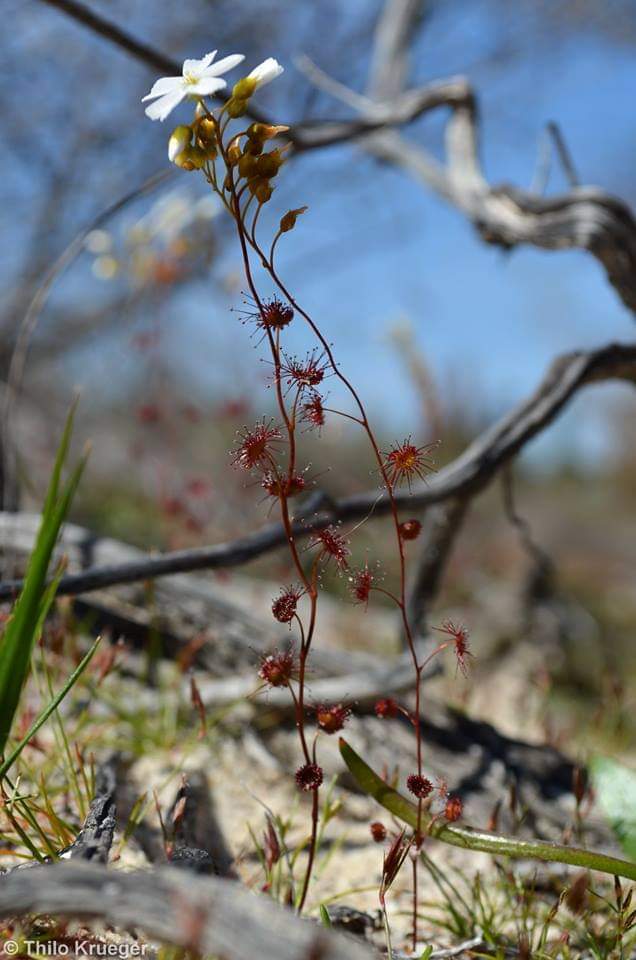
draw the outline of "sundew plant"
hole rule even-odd
[[[448,649],[454,651],[459,669],[465,674],[470,656],[466,628],[446,620],[432,635],[439,638],[422,653],[409,620],[406,600],[407,566],[410,545],[422,533],[420,520],[399,513],[395,491],[424,478],[431,467],[431,445],[422,445],[410,434],[382,450],[359,394],[338,363],[333,346],[297,298],[277,266],[277,249],[299,225],[307,208],[301,204],[283,213],[273,234],[265,237],[259,219],[264,206],[272,202],[276,180],[283,173],[287,155],[286,126],[248,121],[250,101],[262,86],[280,77],[284,69],[271,57],[235,82],[225,102],[218,95],[228,87],[223,75],[237,68],[245,58],[237,53],[216,61],[216,50],[197,60],[185,60],[181,77],[159,78],[145,98],[148,118],[163,121],[185,99],[193,109],[192,122],[178,125],[168,138],[168,159],[182,170],[202,175],[234,222],[245,276],[247,305],[244,317],[252,324],[270,365],[277,416],[263,417],[241,431],[231,455],[234,467],[279,511],[296,580],[281,587],[270,608],[276,621],[295,627],[300,642],[263,658],[258,675],[264,685],[288,689],[293,705],[303,764],[295,772],[296,787],[310,798],[310,826],[304,874],[293,899],[299,914],[305,908],[317,848],[321,789],[324,777],[320,761],[320,738],[341,733],[350,715],[350,707],[341,703],[308,703],[307,670],[318,621],[321,577],[325,567],[334,566],[348,581],[353,599],[364,608],[374,590],[392,602],[400,616],[413,667],[413,696],[407,707],[389,696],[376,702],[377,717],[405,716],[414,728],[413,768],[405,774],[405,786],[413,801],[406,799],[371,771],[343,740],[341,754],[363,788],[412,829],[389,839],[381,823],[371,824],[373,838],[387,843],[379,897],[384,910],[386,892],[405,863],[412,868],[412,949],[418,944],[418,857],[427,835],[469,848],[578,864],[626,876],[636,874],[633,865],[607,857],[539,841],[520,841],[458,826],[462,813],[461,798],[449,794],[445,782],[435,784],[427,777],[420,722],[422,715],[421,675],[432,659]],[[312,521],[295,507],[307,489],[307,465],[299,461],[299,432],[309,429],[319,433],[328,418],[340,417],[356,424],[368,439],[369,463],[378,480],[378,494],[388,498],[394,533],[397,573],[392,584],[371,559],[357,567],[352,564],[350,546],[353,530]],[[335,378],[349,397],[350,408],[344,411],[330,406],[324,386],[327,378]],[[285,342],[291,327],[301,325],[307,338],[304,356],[290,353]]]
[[[240,433],[232,458],[237,469],[257,477],[261,489],[277,504],[298,582],[283,587],[272,603],[272,614],[277,621],[296,625],[301,646],[272,654],[263,660],[258,674],[265,684],[288,688],[295,705],[296,724],[304,762],[294,775],[299,789],[311,795],[311,832],[305,876],[296,901],[299,913],[305,905],[316,848],[320,789],[324,780],[319,758],[319,736],[341,732],[351,711],[343,704],[308,705],[306,698],[307,666],[317,623],[321,569],[329,563],[347,575],[354,600],[365,606],[372,591],[382,591],[398,608],[413,664],[415,708],[412,714],[389,697],[376,705],[377,716],[391,716],[401,709],[415,726],[415,770],[407,776],[406,785],[417,801],[418,824],[408,844],[416,849],[422,842],[422,812],[435,790],[425,773],[419,719],[421,711],[421,673],[431,658],[452,644],[464,670],[468,653],[466,630],[446,623],[443,638],[426,660],[420,660],[406,608],[407,544],[418,537],[422,526],[417,519],[400,517],[394,497],[395,489],[424,477],[430,466],[429,446],[418,446],[410,436],[381,451],[357,390],[339,367],[331,344],[326,341],[317,322],[305,311],[278,272],[276,253],[280,241],[293,231],[306,207],[289,210],[281,218],[275,236],[263,238],[258,231],[261,209],[273,199],[274,183],[285,164],[287,126],[243,122],[250,100],[260,87],[282,75],[283,67],[270,57],[233,85],[231,95],[221,107],[211,108],[205,100],[227,86],[221,75],[240,65],[244,57],[235,54],[216,61],[216,51],[199,60],[185,60],[182,77],[161,78],[145,99],[153,102],[145,109],[149,118],[163,120],[186,97],[196,100],[193,123],[177,126],[169,137],[168,158],[183,170],[201,172],[234,221],[241,251],[250,306],[248,313],[269,353],[278,414],[276,421],[263,418]],[[306,489],[306,466],[298,462],[298,430],[309,428],[319,432],[328,416],[354,421],[366,435],[379,479],[390,500],[400,574],[393,590],[379,577],[377,567],[367,562],[359,569],[350,568],[349,534],[333,524],[314,531],[307,548],[300,541],[294,521],[294,502]],[[329,375],[337,378],[352,398],[353,413],[328,408],[322,384]],[[291,323],[305,324],[308,350],[303,358],[287,353],[284,338]],[[457,798],[447,798],[442,788],[443,809],[451,819],[457,819],[462,809]],[[413,938],[417,941],[417,857],[413,857]],[[275,296],[266,298],[258,287],[261,274],[278,289]]]

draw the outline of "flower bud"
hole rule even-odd
[[[200,169],[205,165],[207,158],[205,153],[200,147],[188,145],[175,157],[174,162],[179,168],[189,171]]]
[[[244,153],[256,156],[258,156],[262,153],[264,145],[264,141],[256,139],[249,139],[244,149]]]
[[[289,130],[289,126],[283,125],[273,125],[256,122],[251,124],[247,131],[248,139],[264,141],[272,139]]]
[[[267,178],[275,177],[278,173],[280,167],[284,161],[279,150],[274,150],[266,154],[261,155],[258,159],[257,164],[257,171],[259,176]]]
[[[226,106],[226,111],[229,117],[235,119],[241,117],[246,113],[248,105],[248,101],[245,97],[240,97],[235,94],[228,102]]]
[[[259,82],[254,78],[247,77],[238,81],[234,86],[232,92],[232,98],[246,101],[251,97],[257,88]]]
[[[217,154],[217,145],[215,125],[211,119],[204,117],[198,121],[195,128],[196,132],[196,143],[205,151],[208,156],[214,158]]]
[[[242,157],[241,149],[238,143],[234,142],[230,146],[227,151],[227,160],[229,165],[232,166],[236,165]]]
[[[190,126],[184,125],[180,125],[175,128],[170,136],[168,144],[168,156],[170,161],[174,163],[178,156],[185,148],[191,144],[193,132]]]
[[[268,181],[262,181],[257,188],[255,192],[255,195],[259,203],[265,203],[269,201],[273,193],[273,189]]]
[[[259,177],[255,177],[248,181],[248,187],[253,196],[255,196],[259,203],[265,203],[272,197],[273,189],[267,179]]]
[[[269,57],[250,72],[249,76],[246,79],[254,84],[254,90],[270,82],[282,74],[284,68],[281,66],[275,58]],[[251,96],[253,89],[249,95]]]
[[[250,154],[244,154],[241,158],[238,164],[238,168],[240,176],[246,178],[254,178],[257,174],[257,158]]]
[[[280,219],[280,229],[281,233],[289,232],[295,227],[296,223],[297,217],[305,212],[309,208],[306,206],[289,211]]]

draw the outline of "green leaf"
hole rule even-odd
[[[596,798],[625,852],[631,859],[636,860],[636,772],[628,767],[608,757],[598,756],[592,759],[589,768]]]
[[[32,653],[44,619],[53,600],[54,592],[47,584],[47,576],[52,556],[61,526],[65,519],[85,464],[85,457],[79,463],[60,494],[60,479],[69,445],[75,408],[74,404],[67,419],[51,476],[36,541],[29,560],[23,587],[6,627],[0,646],[0,756],[3,755],[18,707],[22,689],[30,668]]]
[[[78,400],[76,398],[72,405],[66,420],[61,439],[59,443],[53,468],[49,482],[49,486],[43,507],[42,515],[43,519],[50,516],[58,499],[60,482],[62,470],[68,454],[74,421]]]
[[[636,864],[600,853],[537,839],[525,840],[436,820],[423,810],[419,829],[437,839],[459,847],[518,858],[527,858],[568,864],[636,880]],[[363,791],[373,797],[386,809],[413,828],[418,830],[418,807],[381,779],[345,740],[340,739],[340,751],[345,763]]]
[[[328,928],[332,928],[332,922],[327,909],[325,905],[321,903],[319,906],[320,917],[323,925]]]

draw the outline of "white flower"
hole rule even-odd
[[[248,79],[256,82],[256,88],[264,85],[270,82],[279,76],[285,70],[275,58],[269,57],[250,72]]]
[[[145,113],[150,119],[163,121],[180,102],[189,95],[206,96],[223,89],[227,81],[220,79],[220,75],[234,68],[243,61],[244,56],[237,54],[231,55],[213,63],[217,50],[207,54],[200,60],[184,60],[181,77],[163,77],[156,81],[149,94],[143,98],[142,102],[152,99],[156,101],[146,108]]]

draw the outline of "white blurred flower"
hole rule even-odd
[[[92,272],[98,279],[105,280],[110,280],[114,278],[118,272],[119,268],[119,264],[115,257],[108,255],[99,255],[94,261],[92,265]]]
[[[231,55],[213,63],[217,50],[207,54],[200,60],[184,60],[181,77],[163,77],[156,81],[149,94],[142,98],[142,102],[152,100],[156,101],[146,108],[145,113],[152,120],[164,120],[177,105],[187,96],[207,96],[224,88],[227,82],[219,77],[243,62],[244,56],[237,54]]]
[[[106,230],[96,229],[89,232],[84,239],[85,248],[94,255],[98,255],[108,253],[112,247],[112,237]]]
[[[270,82],[279,76],[285,70],[275,58],[269,57],[251,71],[247,79],[251,80],[256,82],[256,89]]]
[[[194,205],[195,219],[200,220],[208,220],[213,219],[220,215],[223,209],[220,202],[216,196],[210,193],[199,198]]]
[[[220,214],[222,207],[220,201],[212,194],[207,194],[200,198],[194,197],[186,189],[178,188],[161,196],[152,206],[145,216],[135,223],[129,234],[132,241],[138,235],[142,238],[142,242],[149,243],[156,241],[169,245],[198,221],[210,220]]]

